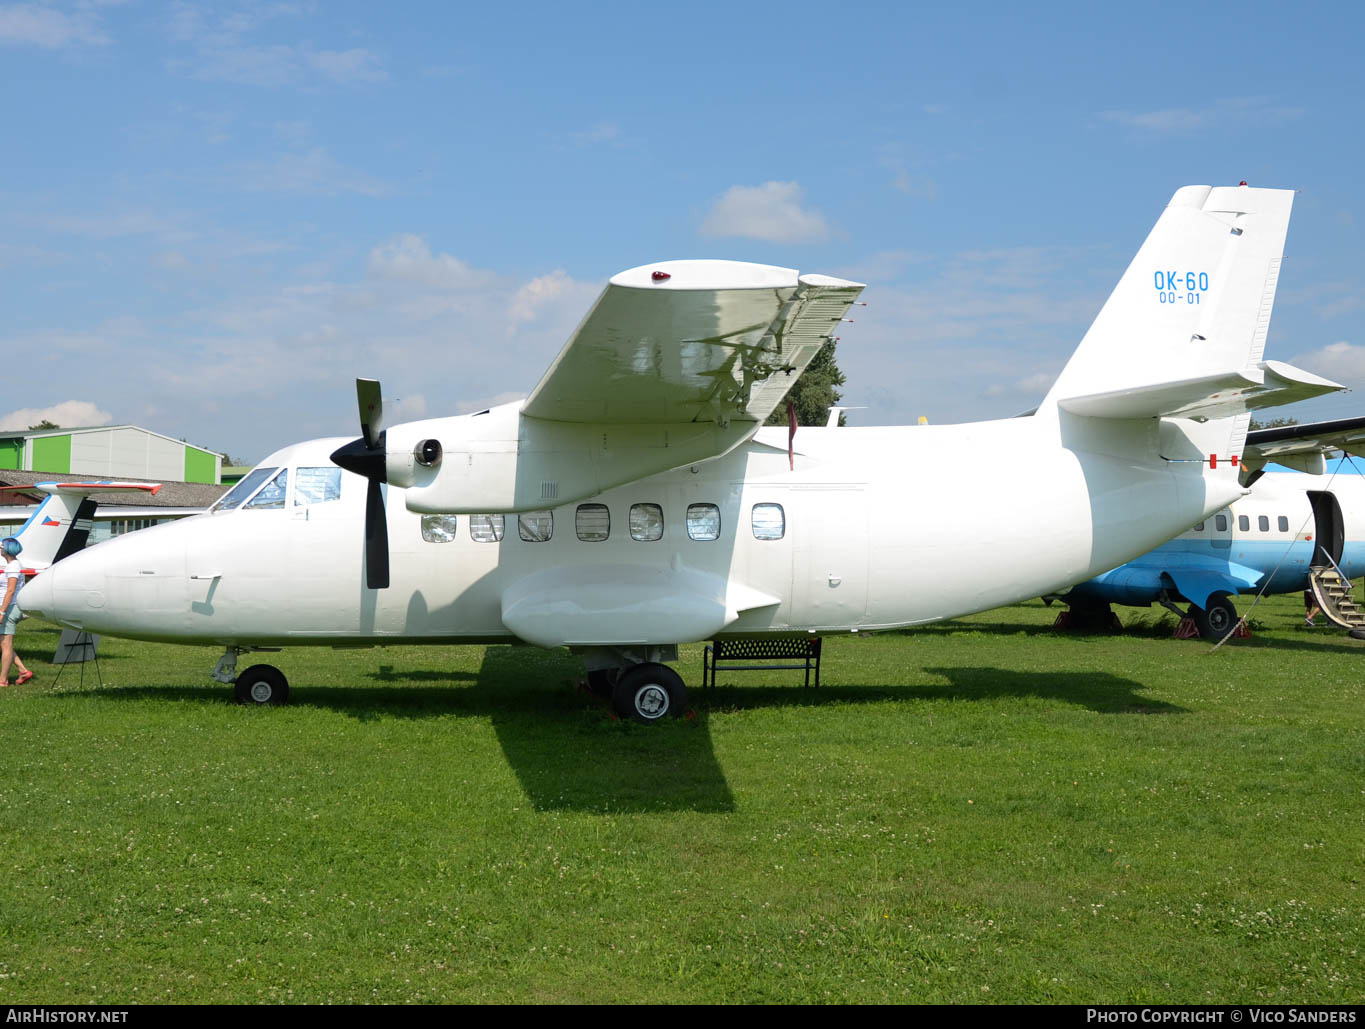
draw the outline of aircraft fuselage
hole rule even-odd
[[[363,530],[366,481],[334,467],[327,457],[343,440],[318,440],[283,448],[259,466],[286,471],[278,497],[133,533],[72,556],[28,584],[21,598],[25,609],[93,632],[152,640],[242,646],[526,642],[587,648],[675,644],[727,635],[826,633],[895,628],[941,620],[1062,589],[1142,553],[1242,495],[1233,478],[1202,475],[1198,466],[1154,462],[1155,433],[1123,426],[1131,453],[1107,446],[1101,430],[1087,449],[1064,445],[1057,418],[1034,417],[956,426],[799,430],[794,471],[789,466],[786,429],[769,430],[723,457],[646,478],[539,516],[505,514],[498,540],[496,522],[464,514],[423,516],[406,509],[401,489],[385,489],[393,583],[384,590],[365,587]],[[324,499],[323,470],[340,477],[336,496]],[[1091,420],[1071,419],[1073,437]]]

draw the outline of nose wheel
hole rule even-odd
[[[248,668],[237,677],[234,685],[236,698],[239,704],[263,706],[280,706],[288,703],[289,687],[286,677],[278,668],[265,664],[258,664]]]

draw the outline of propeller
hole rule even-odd
[[[356,389],[362,436],[339,448],[331,454],[331,460],[342,468],[364,477],[368,480],[365,521],[365,546],[366,583],[369,589],[385,589],[390,585],[388,536],[384,503],[381,485],[387,481],[385,434],[382,425],[382,402],[380,382],[372,379],[356,379]]]

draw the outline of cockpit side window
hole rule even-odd
[[[337,467],[301,467],[296,470],[293,505],[299,506],[340,500],[341,484],[341,469]]]
[[[268,483],[249,501],[243,506],[243,510],[250,509],[282,509],[285,505],[288,482],[288,469],[280,469],[277,475]]]
[[[250,472],[211,508],[212,511],[222,511],[235,509],[278,471],[276,467],[258,467]]]

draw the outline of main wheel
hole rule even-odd
[[[280,706],[288,703],[289,687],[286,677],[278,668],[265,664],[259,664],[250,667],[240,674],[235,681],[235,693],[239,704]]]
[[[661,664],[648,662],[631,667],[620,674],[612,693],[613,707],[618,715],[644,724],[653,724],[668,716],[679,717],[686,707],[687,691],[682,678],[673,669]]]
[[[1231,632],[1238,620],[1236,609],[1227,593],[1216,593],[1209,597],[1207,609],[1192,604],[1188,612],[1203,638],[1217,641],[1221,640]]]

